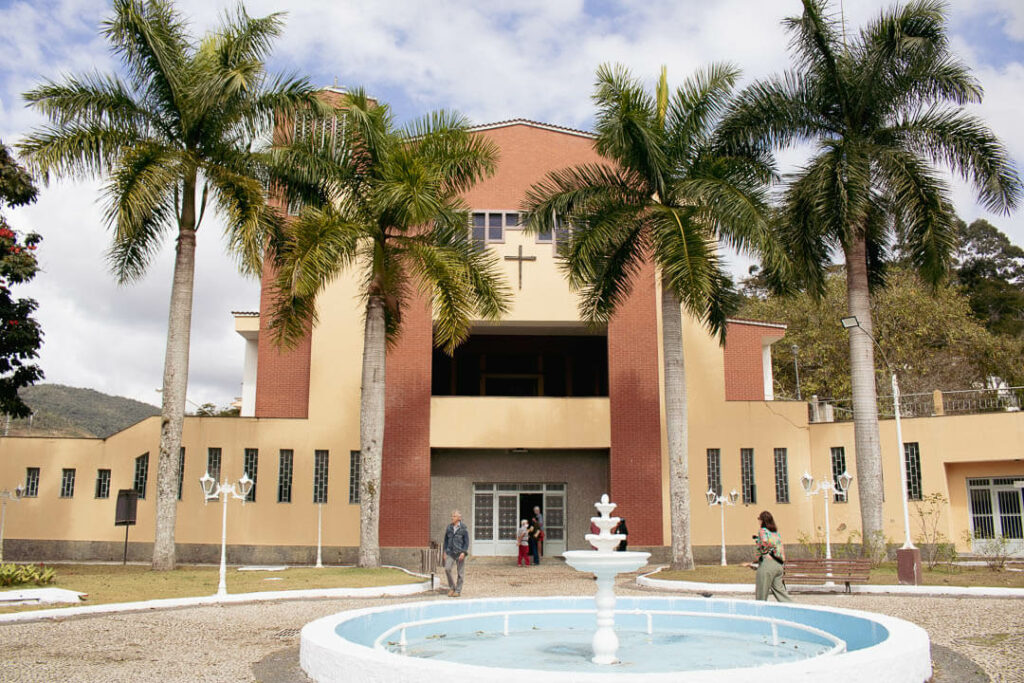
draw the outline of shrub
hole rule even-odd
[[[56,578],[56,570],[51,567],[46,567],[41,564],[37,565],[29,564],[19,565],[12,563],[0,564],[0,586],[15,586],[28,584],[45,585],[53,583]]]

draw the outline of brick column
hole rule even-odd
[[[430,422],[432,344],[432,318],[429,300],[416,294],[403,309],[401,335],[395,345],[388,350],[386,361],[386,417],[383,447],[380,532],[381,547],[426,547],[429,541],[430,505]]]
[[[254,413],[256,417],[308,418],[311,353],[311,333],[307,333],[293,349],[283,351],[272,342],[271,333],[268,328],[274,297],[273,287],[274,273],[268,262],[264,268],[261,285],[260,310],[260,327],[257,345],[257,381]]]
[[[614,513],[627,519],[631,546],[663,546],[661,444],[656,287],[653,265],[648,264],[636,277],[631,295],[619,308],[609,323],[608,337],[609,389],[611,420],[610,476],[611,500],[619,504]]]

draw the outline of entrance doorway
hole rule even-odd
[[[1008,554],[1015,555],[1024,555],[1024,492],[1024,477],[973,478],[967,480],[970,505],[971,532],[974,538],[980,540],[1002,537],[1005,541]],[[977,542],[971,546],[977,547]]]
[[[546,556],[561,555],[566,549],[564,528],[565,520],[566,485],[562,483],[474,483],[472,555],[516,557],[517,551],[515,537],[520,520],[532,518],[534,507],[539,507],[544,517],[544,529],[545,533],[544,552]]]

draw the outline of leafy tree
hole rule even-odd
[[[38,270],[35,251],[42,238],[33,232],[23,236],[12,230],[4,216],[0,212],[0,412],[13,417],[27,417],[32,411],[19,396],[19,389],[32,384],[44,377],[41,367],[29,361],[38,357],[38,350],[42,342],[42,331],[32,315],[38,303],[30,298],[14,298],[10,287],[33,280]],[[31,177],[11,157],[7,147],[0,142],[0,202],[10,208],[34,202],[37,192]]]
[[[892,267],[885,286],[873,292],[871,305],[879,343],[898,374],[902,394],[925,393],[938,389],[952,390],[984,385],[989,376],[996,375],[1012,381],[1021,376],[1019,359],[1024,353],[1021,341],[1002,338],[989,332],[972,316],[967,298],[955,284],[945,283],[934,290],[907,267]],[[793,344],[797,344],[801,394],[804,399],[812,395],[844,402],[852,393],[847,334],[836,320],[836,311],[841,310],[846,299],[846,278],[838,266],[826,276],[825,290],[821,298],[805,292],[746,300],[739,313],[741,317],[786,323],[788,327],[784,342],[773,346],[773,372],[777,397],[796,397]],[[882,365],[876,369],[876,385],[889,386],[889,370]]]
[[[933,165],[942,163],[974,184],[985,207],[996,211],[1016,207],[1022,193],[1019,178],[1003,146],[981,121],[967,113],[962,104],[980,101],[983,89],[949,48],[943,4],[933,0],[919,0],[885,11],[847,41],[847,32],[836,15],[828,16],[825,0],[803,0],[804,14],[786,20],[796,68],[749,86],[739,97],[722,128],[724,139],[737,144],[768,144],[781,148],[804,141],[817,146],[814,154],[786,185],[780,231],[783,243],[789,246],[796,275],[811,292],[822,295],[833,250],[841,251],[846,267],[848,315],[856,316],[861,326],[849,335],[855,426],[855,446],[865,551],[873,556],[883,537],[882,484],[873,349],[874,328],[869,296],[870,286],[882,282],[888,249],[894,235],[903,236],[910,265],[932,285],[940,283],[948,271],[955,245],[955,230],[948,189]]]
[[[109,73],[66,77],[60,82],[48,81],[24,95],[31,106],[49,118],[51,124],[30,134],[19,148],[46,181],[50,175],[105,178],[106,217],[114,235],[108,261],[121,284],[140,280],[167,234],[174,235],[176,250],[163,381],[153,569],[174,569],[178,457],[185,404],[197,231],[209,205],[215,206],[227,220],[227,240],[245,274],[260,273],[262,249],[275,214],[267,208],[252,149],[254,141],[268,135],[276,115],[292,111],[298,106],[318,106],[313,89],[303,78],[272,78],[265,72],[265,60],[283,25],[280,13],[252,19],[241,6],[224,16],[220,28],[196,41],[183,18],[167,0],[113,0],[113,17],[103,23],[102,34],[121,61],[128,80]]]
[[[1009,238],[997,228],[984,219],[977,219],[969,225],[958,219],[957,277],[966,290],[975,316],[992,332],[1020,337],[1024,330],[1024,249],[1010,242]]]
[[[240,413],[240,408],[232,406],[227,406],[220,408],[213,403],[205,403],[196,408],[194,415],[200,417],[237,417]]]
[[[527,193],[527,229],[538,231],[555,230],[556,220],[573,227],[562,256],[570,285],[581,290],[581,313],[586,320],[607,321],[629,294],[635,277],[645,263],[652,260],[661,273],[662,319],[672,538],[672,567],[693,569],[689,512],[690,505],[687,454],[687,399],[682,337],[682,307],[708,329],[724,336],[726,317],[735,305],[736,295],[717,255],[720,237],[743,250],[762,244],[766,211],[764,188],[772,170],[757,156],[725,155],[714,146],[715,125],[729,101],[739,71],[717,64],[697,73],[670,95],[664,68],[655,93],[651,94],[622,67],[603,66],[598,70],[594,100],[598,107],[595,148],[611,164],[589,164],[553,172]]]
[[[361,470],[360,479],[360,567],[380,565],[379,537],[381,466],[385,413],[385,347],[400,335],[401,312],[417,290],[429,296],[433,305],[436,344],[450,352],[467,336],[473,317],[495,319],[507,310],[510,292],[499,273],[495,254],[475,247],[469,239],[468,211],[459,195],[493,171],[498,151],[487,138],[471,135],[464,117],[438,111],[403,129],[396,128],[388,105],[374,103],[361,89],[350,94],[332,117],[306,120],[310,131],[332,131],[306,135],[274,151],[273,172],[284,185],[291,200],[306,203],[299,217],[275,237],[272,250],[279,298],[270,320],[273,333],[285,345],[301,338],[316,321],[316,297],[342,272],[353,268],[360,273],[365,312],[360,419]]]

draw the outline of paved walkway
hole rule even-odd
[[[297,683],[306,679],[298,668],[298,631],[308,621],[342,610],[403,601],[445,599],[435,593],[407,597],[326,599],[196,606],[140,613],[116,614],[21,624],[0,624],[0,680],[7,682],[34,681],[262,681],[266,683]],[[931,635],[938,683],[993,680],[1001,683],[1024,682],[1021,664],[1024,647],[1024,610],[1019,599],[998,598],[796,594],[797,602],[875,611],[906,619],[924,627]],[[593,594],[594,582],[555,560],[536,567],[521,568],[470,559],[462,598],[514,595],[520,596]],[[619,578],[617,591],[622,595],[651,593],[636,586],[634,575]]]

